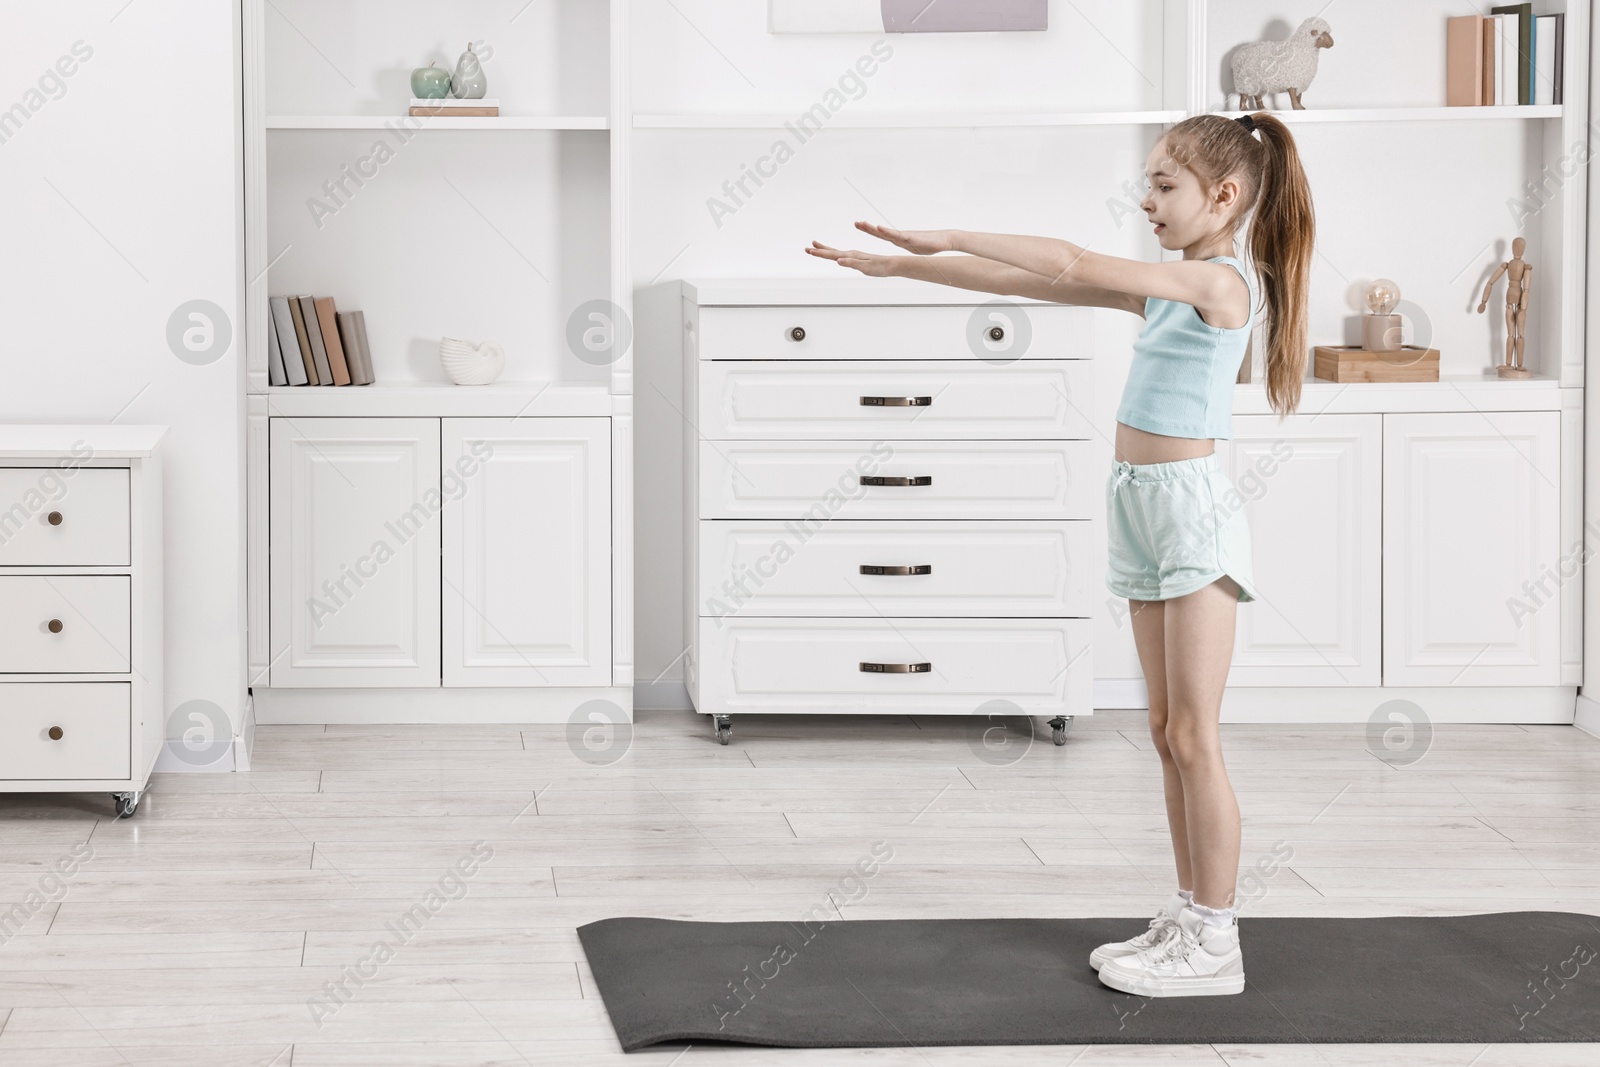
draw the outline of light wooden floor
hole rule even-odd
[[[56,860],[87,839],[94,851],[66,892],[0,948],[0,1062],[4,1067],[138,1065],[173,1067],[513,1067],[524,1064],[850,1064],[1165,1065],[1515,1067],[1600,1064],[1600,1046],[1152,1046],[790,1051],[687,1046],[621,1054],[574,933],[576,925],[619,913],[724,920],[796,917],[828,897],[874,840],[890,841],[895,855],[843,917],[1149,915],[1174,886],[1156,762],[1141,712],[1110,712],[1078,720],[1064,749],[1042,736],[1008,765],[984,761],[969,740],[969,719],[736,718],[732,745],[718,746],[701,716],[643,712],[620,761],[597,767],[575,757],[564,727],[262,727],[249,774],[158,776],[134,820],[111,820],[104,795],[0,795],[0,901],[21,901]],[[1407,768],[1389,767],[1368,750],[1363,726],[1224,726],[1224,747],[1245,818],[1243,869],[1293,850],[1289,863],[1256,882],[1245,915],[1443,914],[1531,908],[1600,912],[1600,741],[1570,727],[1437,726],[1427,755]],[[354,996],[318,1025],[307,1006],[481,839],[494,854]]]

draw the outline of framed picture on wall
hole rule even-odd
[[[773,33],[882,33],[1046,30],[1048,19],[1048,0],[769,0],[769,31]]]

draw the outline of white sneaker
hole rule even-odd
[[[1153,947],[1161,941],[1168,926],[1175,921],[1175,916],[1187,907],[1187,902],[1181,894],[1176,892],[1149,923],[1146,931],[1128,940],[1104,944],[1093,950],[1090,957],[1090,965],[1097,973],[1108,960],[1130,957],[1142,949]]]
[[[1219,995],[1237,994],[1243,991],[1245,984],[1237,921],[1226,928],[1206,925],[1202,916],[1191,908],[1185,908],[1160,942],[1131,956],[1109,960],[1099,971],[1100,982],[1126,993],[1153,997]]]

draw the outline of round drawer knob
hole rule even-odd
[[[53,511],[48,513],[47,520],[51,525],[58,526],[63,522],[63,515],[58,511]]]
[[[999,326],[992,326],[988,331],[988,335],[991,341],[999,342],[1005,338],[1005,331],[1003,327]]]
[[[63,627],[61,620],[57,619],[50,619],[47,625],[50,633],[59,633],[62,631]]]
[[[61,740],[64,735],[63,729],[58,726],[53,726],[48,730],[48,735],[51,740]]]
[[[797,326],[790,329],[789,336],[791,340],[796,342],[803,341],[806,336],[806,331],[802,326]]]

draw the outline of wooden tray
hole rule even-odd
[[[1314,346],[1314,375],[1316,379],[1339,382],[1438,382],[1440,350],[1408,345],[1394,351],[1372,351],[1353,346]]]

